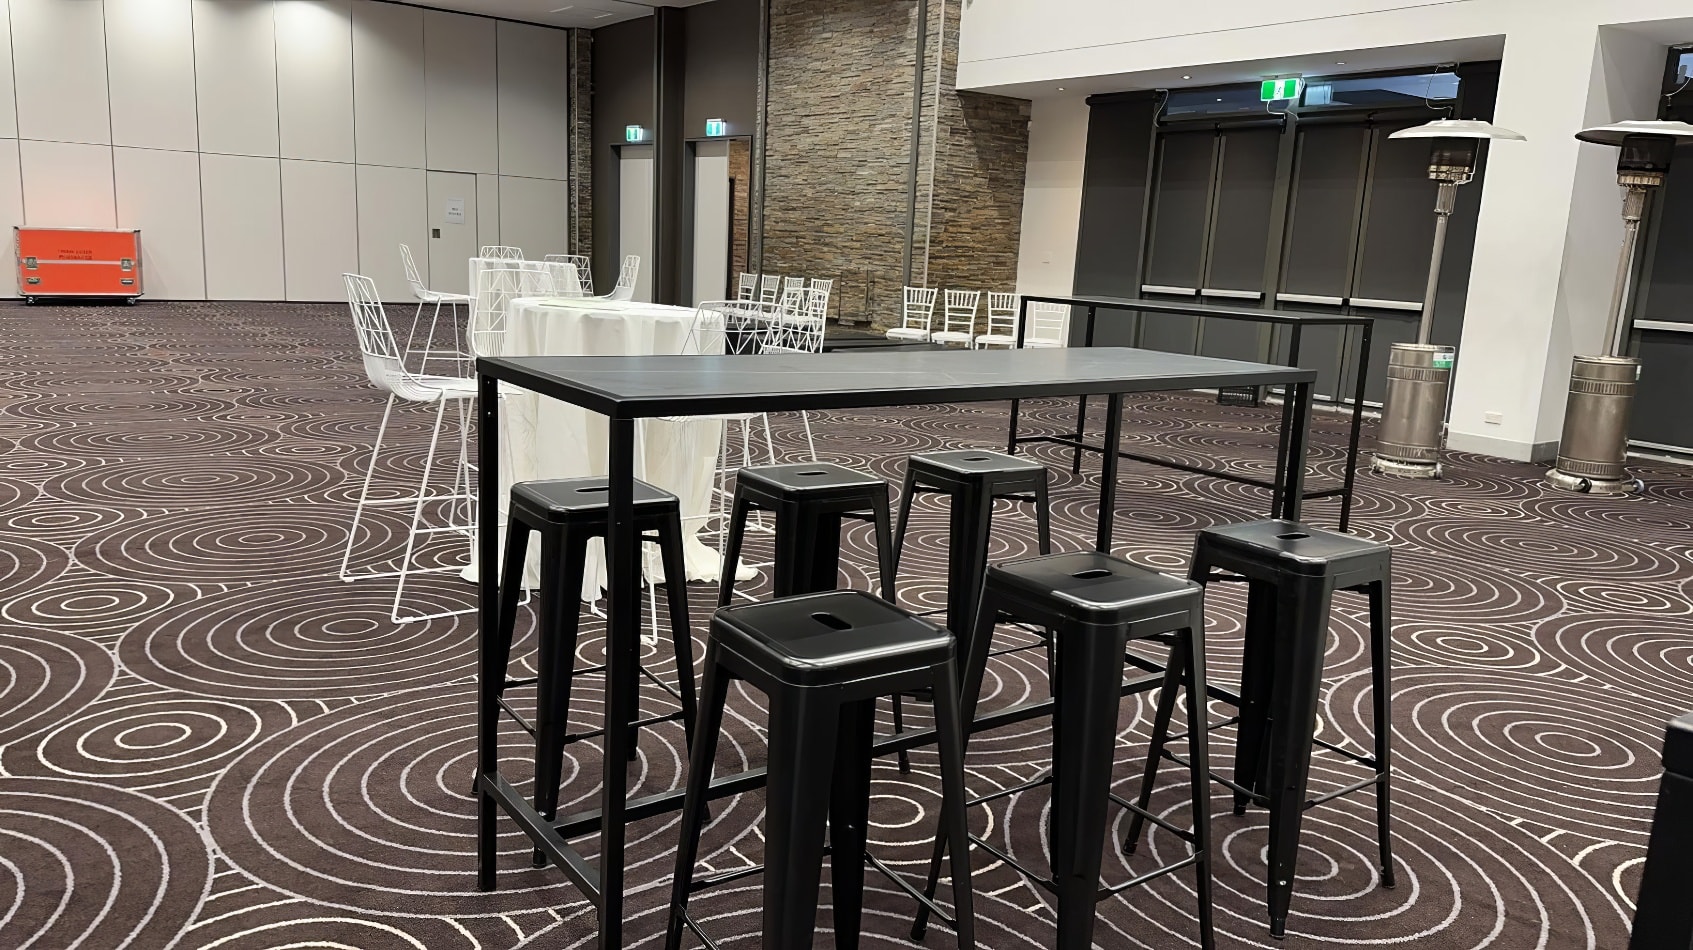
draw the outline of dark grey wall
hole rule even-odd
[[[719,117],[728,123],[731,134],[750,135],[754,130],[757,108],[757,81],[759,62],[759,26],[761,0],[717,0],[685,8],[685,81],[683,112],[684,137],[693,138],[704,136],[706,119]]]
[[[649,16],[594,30],[592,135],[594,196],[592,207],[594,244],[593,267],[597,292],[609,292],[618,270],[619,208],[618,154],[614,146],[624,140],[624,127],[634,123],[652,130],[656,121],[655,109],[654,18]]]
[[[1075,293],[1130,297],[1139,296],[1143,220],[1147,210],[1147,180],[1157,96],[1149,93],[1091,98],[1074,285]],[[1132,314],[1125,312],[1103,311],[1097,316],[1096,345],[1133,345]],[[1080,344],[1084,320],[1072,319],[1074,342]]]

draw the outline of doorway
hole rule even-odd
[[[420,268],[427,269],[428,288],[444,292],[469,294],[467,261],[478,253],[477,177],[470,173],[428,171],[427,176],[427,196],[430,237],[426,264],[420,262]]]
[[[655,264],[653,257],[654,148],[649,145],[623,145],[619,151],[619,242],[617,264],[630,255],[638,257],[641,263],[632,298],[638,301],[650,302],[652,298],[652,277]],[[615,271],[596,280],[597,289],[609,290],[615,278]]]

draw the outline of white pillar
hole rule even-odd
[[[1526,16],[1515,19],[1506,43],[1495,115],[1498,123],[1528,136],[1527,143],[1495,143],[1489,153],[1458,360],[1448,441],[1448,447],[1526,461],[1550,459],[1560,436],[1571,356],[1599,352],[1622,234],[1620,190],[1615,181],[1616,149],[1578,143],[1572,136],[1582,128],[1628,118],[1656,118],[1666,46],[1618,27],[1599,27],[1578,17]]]
[[[1083,97],[1037,99],[1032,102],[1029,147],[1019,249],[1017,291],[1022,294],[1072,294],[1073,289],[1090,109]]]

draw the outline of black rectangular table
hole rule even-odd
[[[661,416],[882,407],[1092,395],[1107,399],[1106,445],[1120,439],[1124,394],[1237,385],[1286,385],[1288,407],[1278,445],[1276,515],[1297,519],[1301,501],[1314,370],[1124,348],[1095,348],[733,356],[526,357],[478,359],[478,550],[480,577],[478,768],[478,886],[491,891],[495,883],[497,809],[504,810],[597,906],[600,950],[622,947],[626,824],[682,807],[680,790],[629,801],[627,765],[636,680],[623,673],[638,662],[640,556],[632,508],[637,420]],[[606,724],[600,809],[547,821],[498,772],[498,688],[506,671],[494,668],[491,638],[498,624],[498,388],[505,383],[605,415],[610,423],[608,474]],[[1096,548],[1111,550],[1119,454],[1103,454]],[[760,787],[761,770],[714,779],[711,795],[718,797]],[[596,868],[566,839],[599,833],[600,859]],[[877,742],[879,754],[925,741],[920,732]]]
[[[1213,305],[1176,301],[1100,296],[1050,296],[1028,295],[1021,297],[1016,346],[1023,347],[1029,302],[1049,303],[1086,308],[1083,346],[1093,347],[1098,309],[1170,314],[1288,326],[1290,330],[1287,366],[1299,365],[1304,327],[1313,326],[1361,327],[1356,378],[1354,389],[1349,437],[1342,486],[1302,491],[1305,500],[1341,497],[1339,530],[1348,530],[1354,492],[1362,417],[1372,343],[1374,318],[1361,315]],[[1085,440],[1087,397],[1079,399],[1076,432],[1022,437],[1017,435],[1019,406],[1013,401],[1007,452],[1015,453],[1018,444],[1042,441],[1074,448],[1072,467],[1078,473],[1082,451],[1098,452],[1102,449]],[[1260,479],[1131,452],[1120,452],[1122,458],[1264,488],[1273,487]],[[1288,404],[1284,401],[1282,425],[1288,424]]]

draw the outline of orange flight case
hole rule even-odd
[[[49,297],[116,297],[132,304],[143,293],[139,230],[114,230],[17,227],[15,237],[19,291],[28,304]]]

